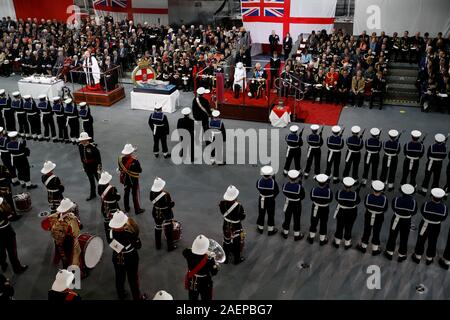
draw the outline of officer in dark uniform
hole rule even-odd
[[[341,127],[336,125],[331,128],[332,135],[327,138],[327,148],[328,146],[327,163],[325,173],[326,175],[330,176],[332,168],[333,166],[333,183],[340,183],[340,177],[339,172],[341,160],[341,152],[344,146],[344,141],[342,137],[344,131]]]
[[[102,162],[100,152],[95,144],[91,142],[91,139],[86,132],[82,132],[79,137],[79,150],[81,161],[83,165],[84,170],[89,180],[90,184],[90,194],[86,201],[90,201],[96,197],[96,188],[95,181],[99,179],[99,173],[102,169]]]
[[[4,110],[6,108],[10,108],[10,99],[6,97],[5,90],[6,89],[0,89],[0,125],[1,127],[5,127]]]
[[[23,108],[26,112],[27,120],[29,124],[31,134],[29,136],[35,140],[41,140],[42,138],[41,134],[40,117],[40,111],[37,107],[36,102],[32,99],[31,95],[25,95],[24,98]]]
[[[223,152],[224,148],[224,144],[226,140],[226,132],[225,127],[223,121],[219,117],[221,112],[217,110],[212,110],[212,116],[209,121],[208,128],[210,132],[210,140],[206,142],[206,146],[210,144],[216,140],[216,136],[220,135],[221,140],[222,140],[219,144],[218,148],[214,147],[211,151],[211,164],[217,163],[219,165],[224,165],[225,163]]]
[[[315,235],[317,231],[317,226],[320,221],[319,234],[319,238],[321,247],[327,243],[328,243],[327,230],[328,219],[329,213],[329,206],[333,199],[333,194],[329,187],[329,177],[324,174],[318,174],[315,178],[319,185],[313,188],[310,193],[310,197],[312,202],[311,213],[311,223],[309,231],[308,241],[311,245],[314,241]]]
[[[450,230],[449,230],[446,247],[445,248],[443,255],[439,260],[439,264],[443,269],[448,270],[450,265]]]
[[[12,109],[11,105],[11,101],[10,97],[6,97],[5,90],[1,88],[0,93],[0,113],[2,113],[4,120],[5,124],[4,128],[6,128],[6,131],[16,131],[16,126],[15,113],[14,109]]]
[[[0,156],[3,163],[9,173],[10,179],[11,177],[11,182],[13,186],[18,186],[20,183],[17,178],[16,171],[12,165],[11,160],[11,156],[9,151],[7,148],[7,144],[8,144],[10,140],[5,133],[4,129],[0,126]]]
[[[244,209],[241,203],[236,200],[239,194],[239,190],[231,184],[227,189],[223,197],[223,199],[219,204],[219,208],[224,220],[223,223],[223,248],[226,255],[226,259],[224,263],[228,263],[229,255],[233,254],[234,264],[238,264],[245,260],[242,254],[242,250],[244,242],[245,233],[242,225],[242,221],[246,217]]]
[[[23,104],[24,102],[21,96],[19,91],[16,91],[12,93],[14,99],[11,103],[11,107],[15,112],[17,116],[17,120],[19,128],[18,133],[19,131],[20,135],[26,138],[29,138],[29,127],[27,119],[26,112],[23,108]]]
[[[134,153],[136,149],[130,144],[126,144],[123,149],[121,155],[118,160],[118,164],[120,175],[120,181],[124,186],[124,207],[126,212],[130,212],[129,199],[130,192],[131,190],[135,212],[137,215],[142,213],[146,210],[140,207],[139,200],[139,176],[142,170],[139,160],[135,157]]]
[[[431,191],[431,200],[424,203],[421,208],[422,220],[419,225],[418,230],[419,232],[414,253],[411,257],[412,261],[419,263],[425,250],[425,242],[427,242],[426,259],[426,264],[430,266],[436,254],[436,246],[441,227],[441,223],[447,218],[448,212],[448,208],[442,200],[445,195],[445,191],[439,188],[433,188]]]
[[[44,129],[44,139],[48,141],[52,138],[55,143],[56,141],[56,133],[52,107],[50,101],[47,100],[47,95],[43,94],[38,97],[39,99],[37,106],[42,116],[42,122]]]
[[[136,222],[121,211],[116,211],[109,223],[110,231],[110,237],[111,241],[110,246],[113,250],[112,260],[115,269],[116,283],[116,289],[120,300],[124,300],[126,296],[126,292],[124,286],[127,277],[132,294],[133,300],[142,300],[146,299],[145,293],[142,296],[139,286],[139,258],[138,251],[142,246],[139,236],[139,228]]]
[[[374,256],[381,253],[380,244],[380,233],[384,219],[384,214],[388,208],[388,200],[383,191],[385,187],[384,183],[376,179],[372,184],[373,193],[371,193],[366,196],[365,203],[366,210],[364,222],[364,230],[361,242],[358,246],[358,250],[364,253],[366,252],[370,237],[372,234],[371,244],[372,242],[372,255]]]
[[[10,221],[15,221],[21,218],[22,216],[21,214],[17,214],[15,207],[15,204],[13,200],[11,182],[11,175],[9,171],[6,166],[0,164],[0,197],[2,197],[9,205],[11,209],[11,215],[8,217]],[[17,184],[20,184],[19,183],[16,177]]]
[[[257,222],[257,231],[262,235],[264,228],[266,211],[268,218],[268,234],[269,236],[273,235],[277,233],[278,229],[274,227],[275,223],[275,199],[279,192],[279,188],[277,182],[275,181],[273,168],[269,166],[262,167],[260,172],[262,176],[256,183],[256,187],[259,192],[259,203],[258,208],[259,212]]]
[[[388,132],[390,139],[385,141],[383,145],[384,155],[382,161],[382,167],[380,176],[380,180],[384,182],[388,185],[388,190],[391,191],[394,187],[395,177],[397,169],[398,160],[398,156],[400,152],[400,146],[399,142],[400,136],[398,131],[393,129]]]
[[[101,210],[103,217],[104,221],[104,225],[107,242],[110,243],[111,241],[110,236],[110,232],[109,223],[113,216],[114,212],[120,210],[119,202],[120,196],[115,186],[109,183],[112,179],[112,175],[105,171],[102,173],[98,183],[98,194],[101,198]]]
[[[317,175],[320,173],[321,148],[323,144],[323,139],[322,137],[323,129],[318,133],[320,126],[315,124],[310,127],[312,132],[307,138],[306,142],[308,143],[307,161],[304,175],[307,180],[309,173],[314,160],[314,174]]]
[[[198,300],[200,295],[202,301],[212,300],[213,294],[213,284],[212,277],[218,273],[219,269],[213,257],[208,256],[209,239],[202,235],[198,235],[194,241],[191,248],[187,248],[183,250],[183,255],[187,261],[188,269],[185,279],[185,287],[189,292],[189,300]]]
[[[402,195],[394,198],[392,201],[392,208],[394,213],[391,221],[388,240],[384,254],[387,259],[392,260],[396,245],[397,236],[400,234],[400,243],[398,253],[398,263],[407,259],[407,248],[409,235],[411,224],[411,219],[417,212],[418,207],[416,201],[413,196],[415,189],[411,184],[406,184],[401,186]]]
[[[168,152],[167,141],[167,136],[169,133],[169,125],[167,117],[162,111],[162,105],[155,105],[155,110],[151,114],[149,118],[148,123],[153,134],[153,139],[154,143],[153,148],[153,152],[156,158],[160,157],[159,156],[159,142],[161,142],[162,150],[164,158],[170,158],[170,153]]]
[[[82,131],[86,132],[91,137],[92,141],[94,140],[93,119],[90,109],[86,102],[80,102],[78,106],[79,106],[78,114],[81,121],[81,123]]]
[[[194,154],[194,136],[195,124],[194,120],[190,117],[191,112],[190,108],[186,107],[181,110],[181,112],[183,116],[182,118],[178,119],[177,126],[177,130],[182,130],[180,129],[186,130],[188,134],[189,132],[190,138],[190,143],[188,144],[190,148],[190,160],[193,164],[195,159]],[[183,149],[180,154],[181,157],[183,157]],[[183,139],[182,135],[181,137],[181,131],[180,134],[181,139]]]
[[[420,158],[424,155],[424,148],[423,141],[418,141],[422,134],[419,130],[414,130],[411,132],[412,140],[404,145],[404,149],[403,150],[405,157],[403,164],[403,171],[402,175],[401,184],[406,184],[408,176],[410,175],[410,184],[416,187],[416,178],[418,170]]]
[[[300,171],[301,169],[301,148],[303,144],[302,137],[303,129],[299,134],[298,132],[299,128],[296,124],[290,127],[290,134],[286,135],[285,140],[287,144],[286,159],[283,172],[284,176],[287,176],[292,160],[294,160],[294,166],[295,170]]]
[[[7,255],[6,252],[8,253],[9,259],[12,265],[14,273],[19,274],[24,272],[28,267],[27,265],[23,265],[21,264],[17,255],[17,250],[16,235],[10,223],[10,218],[9,218],[12,214],[11,208],[4,199],[0,197],[0,265],[3,272],[7,270],[8,264],[6,260]]]
[[[82,300],[78,293],[71,289],[70,288],[75,277],[74,273],[64,269],[58,271],[51,289],[48,293],[48,301],[62,302],[79,301]]]
[[[194,120],[199,121],[201,121],[203,129],[205,132],[208,130],[208,126],[209,118],[211,115],[212,110],[209,101],[203,96],[205,93],[209,93],[209,91],[202,87],[197,88],[197,97],[194,98],[192,105],[192,109]]]
[[[167,249],[169,252],[177,248],[174,244],[173,233],[173,223],[174,217],[173,212],[174,202],[171,197],[170,193],[164,189],[166,183],[162,178],[156,177],[150,191],[150,200],[153,205],[152,215],[154,219],[155,223],[155,242],[157,250],[161,249],[161,237],[163,229],[166,237],[167,243]]]
[[[431,187],[434,188],[439,187],[439,184],[442,167],[443,160],[447,157],[447,151],[446,142],[447,138],[442,134],[435,134],[435,143],[429,146],[427,152],[427,156],[428,160],[426,164],[425,176],[422,184],[422,188],[418,193],[425,196],[428,191],[428,188],[431,177],[433,174],[433,181]]]
[[[55,96],[54,98],[53,96],[53,103],[52,110],[53,112],[56,116],[56,120],[58,128],[58,139],[55,139],[52,141],[57,142],[64,142],[69,143],[66,122],[66,118],[64,112],[64,107],[59,96]]]
[[[49,208],[50,206],[51,213],[55,213],[56,209],[64,198],[63,193],[65,189],[60,180],[58,176],[55,175],[53,171],[57,165],[50,161],[46,161],[43,166],[41,170],[42,176],[42,182],[47,189]]]
[[[352,136],[348,137],[346,142],[348,149],[346,154],[345,163],[345,167],[343,173],[343,177],[349,176],[350,172],[350,169],[352,169],[351,177],[357,182],[354,183],[358,184],[359,174],[359,166],[361,158],[361,151],[363,147],[363,142],[362,138],[364,134],[364,130],[360,136],[361,128],[358,126],[354,126],[351,128]]]
[[[37,185],[31,184],[30,177],[30,166],[28,161],[28,157],[30,154],[29,148],[27,148],[25,140],[19,141],[17,138],[18,133],[16,131],[8,132],[8,136],[11,140],[7,143],[7,149],[11,156],[11,163],[13,167],[17,172],[17,176],[22,186],[28,189],[32,189],[37,188]]]
[[[380,129],[376,128],[372,128],[370,131],[371,137],[366,140],[365,144],[366,152],[364,160],[364,168],[361,185],[366,186],[370,168],[370,166],[372,170],[371,179],[372,181],[377,180],[378,169],[379,161],[379,154],[382,148],[382,144],[379,138],[381,133]]]
[[[283,208],[284,216],[284,221],[282,225],[283,231],[282,236],[287,240],[290,227],[291,217],[293,217],[294,223],[293,229],[294,231],[294,240],[296,241],[301,240],[304,236],[304,234],[300,232],[301,228],[300,222],[301,220],[302,206],[301,202],[305,197],[305,193],[304,189],[301,184],[298,180],[300,176],[300,172],[297,170],[290,170],[288,173],[289,181],[283,184],[282,191],[286,198],[285,203]]]
[[[78,116],[78,111],[76,105],[72,100],[71,98],[68,98],[64,101],[65,105],[64,109],[64,113],[66,120],[66,127],[68,126],[70,129],[70,141],[65,141],[67,142],[71,142],[75,145],[77,142],[77,138],[79,137],[80,131],[79,133],[80,126]],[[67,128],[66,131],[68,131]]]

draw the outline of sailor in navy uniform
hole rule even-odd
[[[406,184],[401,186],[402,195],[394,198],[392,201],[393,214],[389,230],[389,236],[384,254],[387,259],[392,260],[396,245],[396,241],[399,234],[400,234],[400,242],[398,252],[398,263],[407,259],[407,247],[411,224],[411,219],[417,212],[418,206],[416,201],[413,196],[415,189],[412,185]]]
[[[30,136],[35,140],[42,140],[41,132],[40,119],[40,111],[37,107],[36,102],[32,99],[31,95],[26,95],[22,97],[25,99],[23,104],[23,108],[26,112],[27,117],[30,128],[30,132],[31,132]]]
[[[73,102],[71,98],[68,98],[64,101],[65,105],[64,110],[64,114],[66,118],[66,127],[70,127],[70,142],[75,145],[79,136],[80,132],[80,126],[78,116],[78,112],[76,104]]]
[[[319,235],[320,245],[325,245],[328,241],[327,232],[327,228],[329,212],[329,206],[333,199],[333,195],[329,187],[329,176],[322,174],[318,174],[315,178],[319,185],[313,188],[310,193],[310,197],[312,202],[311,213],[311,223],[309,231],[309,235],[307,239],[310,244],[314,243],[314,239],[317,231],[317,226],[320,221],[319,231]]]
[[[382,161],[382,167],[380,176],[380,180],[384,182],[388,185],[388,190],[391,191],[394,187],[395,177],[397,169],[398,161],[398,156],[400,152],[399,131],[391,129],[388,133],[390,139],[385,141],[383,145],[384,155]]]
[[[98,182],[98,188],[97,186],[98,194],[101,199],[101,211],[103,216],[104,222],[104,226],[106,238],[108,243],[110,243],[112,239],[110,239],[110,230],[109,223],[113,216],[114,212],[120,210],[119,201],[121,197],[117,190],[118,189],[109,182],[112,180],[112,175],[105,171],[102,173]]]
[[[336,230],[334,236],[333,246],[338,249],[344,237],[344,241],[345,249],[348,250],[352,245],[352,230],[358,214],[358,206],[361,201],[359,194],[359,190],[356,191],[352,189],[356,182],[352,177],[344,177],[343,182],[344,188],[336,192],[336,200],[338,204],[334,212],[334,217],[336,220]]]
[[[403,170],[401,182],[402,185],[407,183],[408,176],[410,176],[410,184],[416,187],[416,178],[419,166],[420,159],[424,154],[424,147],[423,143],[419,139],[422,134],[419,130],[414,130],[411,132],[412,140],[404,145],[404,149],[403,150],[405,157],[403,164]]]
[[[11,182],[13,186],[17,186],[21,183],[17,180],[16,171],[13,166],[11,162],[11,156],[9,151],[7,148],[7,144],[8,144],[10,140],[8,136],[6,134],[3,127],[0,127],[0,156],[3,163],[9,172],[11,178]]]
[[[4,128],[7,127],[9,132],[10,131],[14,131],[15,129],[15,123],[14,114],[11,110],[11,102],[10,98],[7,97],[5,93],[5,89],[0,89],[0,126]]]
[[[259,203],[258,208],[259,212],[257,222],[257,231],[261,234],[263,233],[265,221],[266,212],[268,217],[268,235],[270,236],[276,234],[278,231],[278,229],[274,227],[275,223],[275,199],[279,192],[279,188],[277,183],[274,178],[274,169],[270,166],[265,166],[261,168],[260,173],[262,177],[256,182],[256,187],[259,192]]]
[[[43,166],[41,170],[42,176],[42,182],[47,189],[49,208],[50,206],[51,213],[55,213],[57,208],[60,204],[64,197],[63,193],[65,189],[61,182],[60,178],[53,173],[54,168],[55,170],[56,164],[50,161],[46,161]]]
[[[31,184],[30,177],[30,166],[27,158],[30,154],[30,150],[26,147],[26,141],[19,141],[17,138],[18,132],[13,131],[8,133],[8,137],[11,139],[7,145],[7,149],[10,153],[11,157],[11,163],[14,169],[17,170],[17,176],[22,186],[28,189],[32,189],[37,188],[37,185]]]
[[[153,143],[154,141],[153,150],[154,155],[157,159],[159,156],[159,142],[161,142],[162,150],[164,158],[169,158],[170,156],[167,145],[167,136],[169,133],[169,125],[167,117],[162,111],[162,105],[155,105],[155,109],[153,113],[152,112],[149,118],[148,123],[153,134]]]
[[[66,122],[66,118],[64,112],[64,107],[59,96],[57,96],[53,97],[53,103],[52,110],[56,116],[56,120],[58,128],[58,137],[57,139],[53,139],[54,142],[64,142],[69,143]]]
[[[377,180],[379,161],[380,156],[379,154],[382,148],[382,144],[379,138],[381,133],[380,129],[376,128],[372,128],[370,131],[371,137],[365,141],[365,145],[366,151],[364,161],[364,168],[362,178],[362,185],[365,186],[369,175],[370,166],[372,170],[371,179],[373,181]]]
[[[223,248],[226,255],[226,259],[224,263],[228,263],[228,256],[232,253],[234,264],[238,264],[245,260],[242,254],[242,250],[244,242],[244,235],[245,235],[242,223],[246,216],[242,204],[237,201],[237,198],[239,194],[239,190],[234,186],[230,185],[224,194],[223,199],[219,204],[219,208],[224,220],[223,223]]]
[[[443,269],[448,270],[450,266],[450,231],[449,229],[446,246],[444,252],[442,256],[439,260],[439,264]]]
[[[445,195],[445,191],[439,188],[433,188],[431,191],[431,200],[424,203],[421,208],[422,220],[419,225],[418,230],[419,232],[415,248],[415,251],[411,258],[414,262],[419,263],[425,250],[425,242],[427,242],[426,259],[426,264],[430,266],[436,254],[436,246],[441,227],[441,223],[447,218],[448,212],[448,208],[442,200]]]
[[[219,143],[218,144],[216,149],[216,145],[211,151],[211,164],[217,163],[219,165],[224,165],[225,163],[223,151],[224,149],[224,144],[226,140],[226,132],[225,127],[223,121],[219,117],[221,112],[217,110],[212,110],[212,116],[209,121],[209,124],[210,140],[206,142],[206,145],[209,145],[218,139],[217,136],[221,139],[215,144]]]
[[[11,103],[11,107],[15,112],[17,116],[18,128],[19,128],[18,133],[19,131],[20,136],[24,137],[29,138],[29,126],[26,114],[26,112],[23,108],[23,104],[24,102],[21,96],[19,91],[16,91],[12,93],[12,94],[14,98],[12,102]]]
[[[80,102],[78,106],[79,106],[79,108],[78,112],[81,123],[82,131],[87,132],[90,137],[94,140],[93,119],[90,109],[86,102]]]
[[[192,103],[192,108],[193,116],[195,121],[201,121],[203,130],[205,133],[208,129],[208,123],[212,110],[209,102],[203,95],[211,92],[203,87],[199,87],[197,90],[197,95],[194,99]]]
[[[282,191],[286,198],[285,203],[283,207],[284,217],[284,221],[282,225],[283,231],[282,236],[287,240],[290,227],[291,218],[293,217],[294,223],[293,227],[294,233],[294,240],[296,241],[301,240],[304,236],[304,234],[300,232],[301,228],[300,222],[301,222],[302,205],[301,202],[305,197],[305,193],[304,189],[301,184],[298,180],[300,176],[300,172],[297,170],[290,170],[288,173],[289,181],[283,184]]]
[[[300,171],[301,169],[301,148],[303,144],[301,133],[298,134],[299,127],[296,125],[294,125],[289,128],[290,132],[285,138],[287,144],[286,159],[283,172],[284,176],[287,176],[292,160],[294,160],[294,166],[295,170]]]
[[[42,94],[38,96],[39,100],[39,101],[37,105],[38,109],[39,109],[42,116],[42,124],[44,128],[44,136],[43,138],[48,141],[50,141],[51,137],[55,142],[56,140],[56,133],[52,107],[50,101],[47,100],[47,96],[44,94]]]
[[[156,177],[150,191],[150,201],[153,205],[152,215],[154,219],[155,223],[155,242],[157,250],[161,249],[161,238],[163,230],[166,237],[167,243],[167,250],[170,252],[178,247],[174,245],[173,236],[173,220],[174,222],[173,208],[175,204],[171,197],[170,193],[164,189],[166,183],[163,179]]]
[[[194,147],[194,138],[195,124],[194,120],[190,117],[191,111],[190,107],[186,107],[181,110],[183,117],[178,119],[177,124],[177,130],[179,130],[181,142],[184,137],[182,130],[186,130],[184,133],[189,135],[189,142],[187,145],[191,150],[186,150],[188,154],[183,154],[183,149],[180,153],[180,157],[184,156],[186,160],[190,153],[190,163],[193,164],[195,159],[194,152],[195,152]]]
[[[362,136],[359,135],[362,129],[358,126],[354,126],[351,128],[352,136],[348,137],[346,142],[348,149],[346,155],[345,162],[345,166],[343,176],[350,176],[358,183],[359,175],[359,166],[361,158],[361,151],[363,147],[363,143]],[[350,175],[350,169],[352,169],[352,174]]]
[[[323,139],[322,137],[323,127],[320,133],[318,133],[320,126],[315,124],[310,127],[312,132],[307,138],[306,142],[308,143],[307,161],[304,174],[305,178],[308,178],[310,170],[314,160],[314,174],[317,175],[320,173],[321,148],[323,144]]]
[[[384,183],[376,179],[372,184],[373,193],[368,194],[365,199],[365,204],[366,210],[364,222],[364,230],[361,242],[357,247],[360,252],[365,253],[367,249],[370,237],[372,234],[371,244],[372,242],[372,255],[374,256],[381,253],[380,244],[380,233],[384,219],[384,214],[388,208],[388,200],[383,191],[385,187]]]
[[[340,126],[336,126],[331,127],[332,135],[327,138],[327,145],[328,149],[327,158],[327,163],[325,173],[326,175],[330,176],[333,167],[333,173],[332,175],[333,179],[333,183],[340,183],[340,177],[339,173],[341,160],[341,152],[344,146],[344,141],[342,137],[343,132]]]
[[[426,164],[425,175],[422,185],[422,189],[418,193],[425,196],[428,191],[428,188],[431,177],[433,174],[433,181],[431,187],[434,188],[439,187],[439,184],[442,167],[443,160],[447,157],[446,137],[442,134],[435,134],[435,143],[429,146],[427,152],[427,156],[428,160]]]

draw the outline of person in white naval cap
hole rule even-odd
[[[323,144],[323,137],[322,139],[323,126],[319,133],[320,126],[315,124],[310,126],[311,134],[307,136],[306,142],[308,143],[307,160],[304,175],[305,179],[308,179],[310,169],[314,161],[314,174],[317,175],[321,172],[320,169],[321,151],[321,147]]]
[[[209,102],[203,95],[210,91],[203,87],[199,87],[196,92],[197,96],[193,98],[192,107],[193,116],[195,121],[199,121],[202,123],[203,131],[207,132],[209,118],[211,115],[212,109]]]
[[[445,190],[438,188],[433,188],[431,191],[431,199],[422,205],[421,210],[422,219],[417,230],[419,231],[414,252],[410,258],[416,263],[420,263],[421,258],[425,250],[425,244],[427,241],[426,258],[426,264],[430,265],[433,261],[436,254],[436,247],[441,227],[441,223],[445,221],[448,215],[448,207],[442,200],[445,195]]]
[[[283,207],[284,217],[284,221],[282,225],[283,230],[282,235],[286,240],[289,234],[291,218],[293,218],[294,223],[293,227],[294,233],[294,240],[297,241],[301,240],[305,236],[301,231],[301,221],[302,205],[301,201],[305,198],[305,191],[299,180],[300,178],[300,172],[297,170],[290,170],[288,173],[289,180],[282,185],[282,191],[286,198],[285,203]]]
[[[177,130],[179,130],[180,138],[183,142],[183,136],[189,137],[191,143],[186,143],[190,148],[188,155],[190,152],[190,160],[193,164],[195,159],[194,156],[194,132],[195,124],[194,120],[190,116],[192,110],[188,107],[181,109],[183,117],[178,119],[177,126]],[[181,150],[180,155],[181,157],[185,156],[186,159],[189,156],[183,154],[183,150]],[[187,131],[181,131],[185,129]]]
[[[210,140],[206,142],[206,145],[212,144],[215,140],[218,143],[217,148],[215,146],[211,151],[211,164],[217,163],[219,165],[225,165],[224,152],[225,146],[224,146],[226,139],[226,130],[222,119],[219,118],[220,114],[220,110],[212,110],[212,116],[209,121],[208,126],[208,130],[210,134],[209,137]]]
[[[71,98],[68,98],[64,100],[65,107],[64,108],[64,114],[66,118],[66,126],[71,130],[65,129],[67,130],[69,134],[70,140],[72,144],[76,144],[80,133],[80,127],[78,111],[77,107],[75,103]]]
[[[108,243],[112,242],[111,241],[110,236],[110,232],[109,223],[113,216],[114,212],[120,210],[119,201],[121,197],[117,190],[115,186],[110,183],[112,179],[112,175],[105,171],[101,173],[98,183],[97,191],[101,199],[101,210],[102,214],[106,238]]]
[[[6,96],[5,89],[1,89],[0,92],[0,109],[4,118],[4,122],[5,122],[3,127],[8,131],[16,131],[16,126],[15,113],[14,109],[11,108],[11,102],[12,104],[11,98]]]
[[[384,254],[387,259],[392,260],[396,245],[396,241],[399,234],[400,234],[400,243],[398,251],[398,263],[407,259],[407,249],[412,217],[417,213],[418,207],[417,203],[413,196],[415,189],[412,185],[406,184],[401,186],[402,195],[394,198],[392,201],[392,209],[394,213],[390,224],[389,235]]]
[[[355,180],[357,185],[359,182],[359,166],[361,158],[361,151],[363,147],[363,142],[362,138],[364,134],[364,129],[361,134],[361,128],[358,126],[353,126],[351,129],[352,135],[346,139],[347,148],[348,148],[345,158],[345,165],[343,173],[343,177],[350,176]],[[350,175],[351,168],[352,171]]]
[[[40,111],[42,120],[42,124],[44,128],[44,134],[43,138],[48,141],[52,138],[55,143],[56,141],[56,132],[54,120],[52,107],[50,102],[47,98],[47,94],[42,94],[37,98],[39,98],[39,102],[37,103],[37,107]]]
[[[259,192],[258,211],[257,227],[257,231],[261,234],[264,232],[265,218],[266,212],[268,217],[268,235],[270,236],[276,234],[279,230],[273,226],[275,226],[275,199],[279,192],[279,188],[274,176],[274,169],[270,166],[265,166],[261,168],[260,173],[262,177],[257,180],[256,187]]]
[[[325,173],[326,175],[330,176],[333,167],[333,173],[332,175],[333,179],[333,183],[340,183],[340,172],[339,174],[341,159],[341,153],[344,146],[344,141],[342,137],[344,132],[345,128],[343,130],[340,126],[336,125],[331,128],[332,135],[327,138],[327,145],[328,149],[327,158],[327,163]]]
[[[403,164],[403,168],[401,182],[402,185],[407,183],[408,175],[410,178],[409,184],[416,186],[416,178],[419,166],[420,160],[424,154],[425,149],[424,148],[423,142],[426,136],[424,136],[422,140],[418,140],[423,134],[419,131],[414,129],[411,133],[412,140],[404,145],[403,151],[405,156]]]
[[[384,153],[382,161],[382,166],[380,176],[380,181],[382,181],[388,185],[388,190],[392,191],[394,187],[395,178],[397,170],[398,162],[398,156],[400,152],[401,148],[399,141],[401,134],[396,130],[392,129],[388,131],[389,139],[384,142],[383,147]]]
[[[156,104],[154,110],[149,117],[148,124],[152,132],[153,136],[153,152],[155,157],[158,158],[159,156],[159,143],[161,143],[162,150],[164,158],[169,158],[170,155],[167,144],[167,137],[170,132],[167,116],[163,113],[161,104]]]
[[[289,129],[290,133],[286,135],[285,140],[287,144],[286,159],[283,172],[283,176],[287,176],[289,170],[291,165],[292,159],[294,162],[294,166],[295,170],[300,171],[301,169],[301,148],[303,144],[302,136],[303,130],[298,134],[299,128],[297,125],[292,125]]]
[[[78,113],[79,117],[81,121],[81,125],[82,131],[87,132],[90,137],[94,140],[94,131],[93,124],[94,120],[89,106],[88,106],[86,102],[80,102],[78,105],[79,108]]]
[[[42,140],[40,120],[40,110],[37,106],[35,100],[30,96],[32,95],[25,95],[24,98],[23,108],[26,112],[27,120],[29,124],[30,132],[30,138],[33,138],[35,140]]]
[[[329,206],[333,199],[333,195],[331,190],[329,186],[329,177],[324,174],[318,174],[315,178],[319,185],[310,190],[310,198],[312,202],[311,211],[311,224],[309,230],[309,234],[307,239],[310,244],[313,244],[316,235],[317,229],[318,224],[319,226],[319,237],[320,245],[325,245],[329,241],[327,236],[327,232],[329,211]]]
[[[11,156],[11,163],[13,167],[17,172],[17,177],[23,187],[29,189],[33,189],[37,188],[37,185],[31,183],[30,178],[30,165],[28,159],[29,154],[30,156],[30,151],[26,144],[26,140],[17,140],[18,132],[16,131],[8,132],[8,136],[11,140],[7,143],[7,149]]]
[[[16,91],[12,93],[14,99],[12,100],[11,104],[11,108],[14,110],[17,117],[18,127],[18,131],[19,135],[25,137],[25,138],[29,138],[29,126],[26,114],[26,112],[23,107],[24,102],[19,91]]]
[[[172,295],[165,291],[165,290],[161,290],[157,292],[154,297],[153,300],[174,300]]]
[[[388,208],[388,197],[382,192],[385,188],[384,183],[378,180],[372,181],[372,188],[373,192],[368,194],[365,199],[365,203],[366,211],[364,219],[364,231],[361,239],[361,243],[357,246],[358,250],[365,254],[367,249],[370,237],[372,237],[371,241],[372,245],[372,254],[373,256],[381,254],[380,241],[380,234],[384,218],[384,214]]]
[[[428,159],[426,163],[425,174],[421,189],[418,193],[424,196],[428,191],[428,187],[432,175],[433,177],[433,181],[431,185],[432,188],[436,188],[439,187],[441,173],[442,169],[443,161],[446,159],[448,150],[446,145],[447,137],[440,133],[435,135],[435,143],[434,143],[428,147],[427,154]]]
[[[338,249],[343,237],[345,248],[347,251],[352,245],[352,230],[358,214],[358,206],[361,200],[359,193],[359,189],[353,191],[352,189],[356,181],[350,177],[344,177],[343,182],[344,188],[336,192],[336,200],[338,204],[333,216],[336,220],[336,230],[334,236],[333,246]]]
[[[57,139],[53,139],[54,142],[64,142],[69,143],[68,134],[66,123],[66,118],[64,112],[64,107],[60,96],[56,96],[52,98],[53,103],[52,108],[53,113],[56,115],[56,121],[58,128],[58,137]]]
[[[377,128],[372,128],[370,131],[371,137],[365,141],[365,145],[366,151],[364,159],[364,168],[362,178],[362,184],[364,187],[367,183],[367,180],[369,176],[369,171],[371,167],[371,180],[374,181],[378,179],[378,172],[379,160],[380,156],[379,154],[381,150],[382,146],[380,139],[381,130]]]

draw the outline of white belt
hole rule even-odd
[[[358,206],[350,206],[352,207],[343,206],[339,204],[338,204],[334,212],[333,218],[336,219],[338,213],[340,209],[353,209],[357,207]]]
[[[29,113],[26,115],[30,116],[38,114],[35,112],[33,113]]]
[[[295,147],[287,146],[287,150],[286,155],[287,158],[291,149],[296,149],[300,147],[298,146]]]
[[[41,111],[41,114],[51,114],[51,112],[47,112]]]
[[[409,171],[411,171],[413,167],[413,165],[415,160],[419,160],[419,157],[417,157],[405,156],[410,160],[409,167]]]
[[[264,206],[265,198],[269,198],[274,196],[272,195],[265,196],[261,194],[260,195],[261,198],[260,199],[261,209],[264,209]]]
[[[23,153],[19,154],[11,154],[11,165],[14,166],[14,157],[24,156],[23,155],[25,154]]]
[[[314,206],[313,215],[314,218],[315,216],[316,218],[319,207],[327,207],[330,205],[328,204],[319,204],[315,202],[313,202]]]
[[[7,153],[10,151],[4,150],[0,150],[0,153]]]
[[[77,116],[68,116],[68,120],[69,119],[77,118]]]
[[[118,201],[114,200],[109,201],[107,200],[102,201],[105,203],[111,204],[118,203],[116,202]]]
[[[371,154],[380,153],[376,151],[371,151],[367,150],[367,155],[366,164],[369,164],[370,162]]]
[[[432,166],[434,161],[440,162],[444,159],[432,158],[434,157],[429,157],[429,165],[428,163],[427,171],[431,171]]]
[[[428,226],[428,224],[433,224],[438,225],[442,222],[437,222],[428,220],[423,218],[424,223],[420,231],[420,234],[422,237],[425,232]]]
[[[309,157],[312,149],[316,149],[321,147],[319,146],[309,146],[307,154],[307,160]]]
[[[64,114],[56,114],[57,117],[64,117]]]
[[[235,224],[240,223],[240,221],[234,221],[229,219],[225,217],[224,216],[224,220],[230,223],[234,223]]]
[[[288,206],[290,201],[295,202],[297,202],[301,200],[299,199],[294,199],[286,197],[284,206],[283,208],[283,212],[286,212]]]
[[[162,126],[164,125],[162,124],[154,124],[153,134],[156,135],[156,133],[157,127]]]
[[[8,225],[10,224],[8,220],[7,224],[6,224],[2,226],[0,226],[0,229],[2,229],[8,226],[10,226]]]
[[[53,193],[58,192],[61,190],[57,189],[47,189],[48,192],[52,192]]]
[[[387,164],[387,168],[390,168],[391,163],[392,159],[392,157],[397,156],[397,154],[390,154],[386,153],[384,154],[388,157]]]
[[[348,149],[348,153],[345,161],[347,163],[350,159],[352,153],[358,153],[361,151],[357,150],[359,151],[353,151],[355,150]]]
[[[16,114],[23,114],[26,112],[24,111],[16,111]]]
[[[80,119],[84,122],[91,120],[89,119],[82,119],[84,118]]]
[[[372,214],[371,215],[370,226],[373,227],[375,221],[376,215],[384,213],[382,212],[374,211],[367,209],[368,212]]]
[[[400,219],[404,219],[411,218],[411,215],[407,216],[403,216],[399,215],[398,214],[394,212],[395,216],[396,216],[392,225],[392,230],[395,230],[398,223]]]
[[[337,150],[329,149],[329,155],[327,161],[327,162],[331,162],[331,160],[333,156],[334,152],[339,153],[341,152],[341,150]]]

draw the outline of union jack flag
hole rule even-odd
[[[130,0],[95,0],[94,2],[94,6],[111,7],[116,7],[127,8],[127,2]]]
[[[258,0],[242,0],[242,18],[249,17],[258,17],[262,16],[269,17],[283,17],[285,9],[284,6],[284,0],[266,0],[262,1]]]

